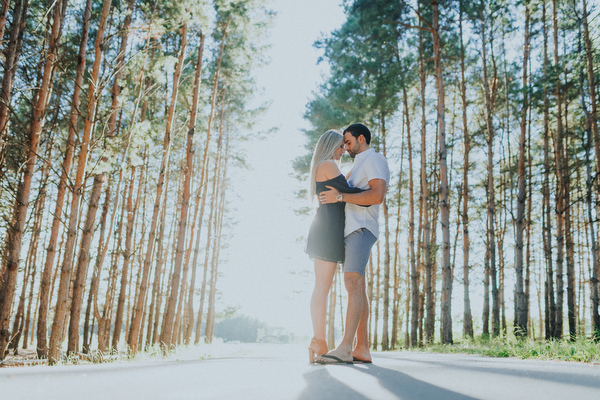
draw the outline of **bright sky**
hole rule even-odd
[[[229,246],[224,255],[227,263],[221,264],[218,288],[222,295],[217,304],[219,310],[229,306],[241,306],[239,313],[260,319],[273,327],[280,326],[299,335],[312,335],[309,304],[313,281],[312,262],[304,252],[304,242],[312,217],[296,216],[293,210],[308,205],[295,199],[294,191],[302,184],[291,176],[293,159],[304,153],[305,138],[300,130],[309,126],[302,117],[307,103],[327,72],[327,64],[316,65],[321,52],[312,46],[315,40],[341,26],[345,18],[340,0],[273,0],[269,6],[278,12],[269,39],[272,46],[267,53],[272,63],[256,72],[258,86],[264,88],[264,97],[257,99],[258,103],[271,99],[272,105],[259,124],[259,130],[267,130],[275,126],[279,130],[263,141],[248,142],[247,155],[251,170],[232,169],[232,185],[228,198],[234,209],[230,214],[237,223],[234,237],[226,239]]]

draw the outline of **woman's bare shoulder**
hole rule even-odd
[[[317,181],[322,181],[332,179],[336,177],[341,174],[341,173],[337,164],[334,160],[325,160],[320,162],[317,168],[316,173],[316,177],[315,177]]]

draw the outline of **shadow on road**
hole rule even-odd
[[[475,400],[475,398],[451,391],[422,381],[397,371],[370,364],[349,366],[333,366],[329,367],[315,366],[315,370],[305,373],[303,376],[307,382],[307,386],[297,399],[302,400],[313,400],[317,398],[342,398],[357,399],[378,398],[377,393],[381,393],[383,388],[387,394],[392,394],[399,399],[433,399],[456,400]],[[358,371],[376,378],[379,382],[379,387],[372,388],[373,395],[368,397],[354,390],[343,382],[331,376],[326,368],[354,368]],[[369,388],[365,388],[365,392],[370,392]]]
[[[561,372],[544,371],[529,369],[516,369],[495,367],[491,367],[482,365],[472,366],[461,363],[455,363],[436,361],[404,360],[409,362],[421,363],[438,366],[447,369],[459,369],[481,373],[497,374],[558,383],[574,386],[579,386],[593,388],[600,388],[600,382],[597,376],[584,375],[580,374]]]
[[[325,367],[321,366],[315,366],[313,370],[304,374],[303,376],[306,381],[306,387],[302,393],[298,396],[297,400],[309,400],[329,398],[359,399],[363,399],[367,400],[368,398],[352,389],[344,383],[332,377]],[[341,365],[335,367],[342,368],[349,368],[352,366],[345,366]]]

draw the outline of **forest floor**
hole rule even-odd
[[[373,352],[373,364],[333,365],[324,366],[308,364],[306,345],[248,344],[215,344],[190,348],[165,358],[146,355],[132,361],[82,365],[61,365],[51,368],[40,366],[25,368],[0,368],[0,385],[3,399],[27,399],[36,398],[69,400],[74,399],[226,399],[389,399],[539,399],[600,398],[600,365],[555,361],[523,360],[512,358],[494,358],[462,354],[442,354],[412,351]]]

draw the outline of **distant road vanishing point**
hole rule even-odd
[[[300,345],[242,344],[221,344],[206,347],[208,358],[180,357],[176,359],[73,366],[6,368],[0,368],[0,390],[3,399],[84,399],[89,400],[178,399],[295,399],[304,400],[327,399],[445,399],[600,399],[600,365],[564,362],[490,358],[470,355],[438,354],[404,351],[374,353],[373,364],[337,365],[322,366],[307,364],[306,348]]]

